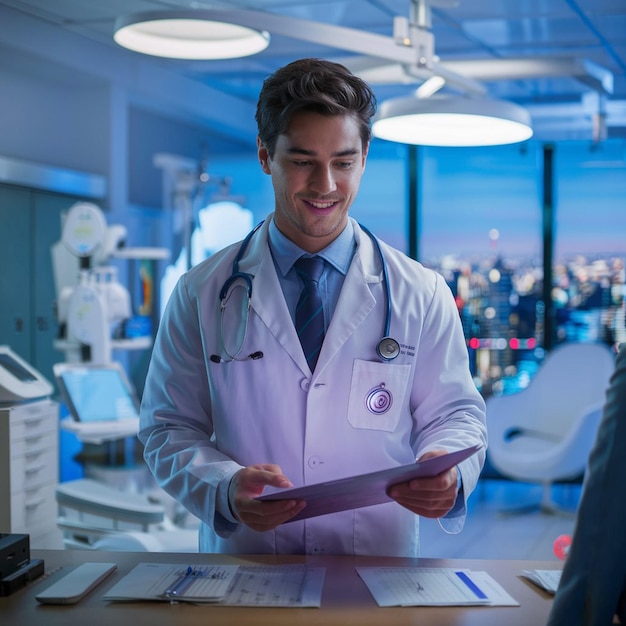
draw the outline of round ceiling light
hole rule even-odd
[[[269,33],[231,23],[220,21],[216,16],[220,12],[212,11],[203,16],[203,11],[160,11],[139,13],[118,18],[115,24],[114,40],[123,47],[145,54],[167,58],[197,60],[221,59],[236,58],[255,54],[263,50],[269,45],[270,37]]]
[[[501,145],[521,142],[530,138],[533,134],[530,115],[525,109],[511,102],[485,98],[438,96],[420,99],[412,96],[387,100],[380,104],[372,129],[374,136],[391,141],[415,145],[459,147]]]

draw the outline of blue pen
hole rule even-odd
[[[185,592],[195,579],[196,577],[205,575],[201,569],[197,570],[190,566],[188,566],[184,574],[180,575],[174,582],[174,583],[165,590],[164,595],[167,597],[180,597]]]

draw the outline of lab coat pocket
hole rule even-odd
[[[348,420],[353,427],[358,428],[388,431],[394,431],[401,417],[407,391],[407,384],[411,368],[410,364],[394,365],[388,363],[354,360],[348,412]]]

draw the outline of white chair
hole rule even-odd
[[[57,484],[56,497],[58,508],[57,526],[62,531],[64,548],[71,549],[122,551],[178,552],[198,552],[198,528],[180,528],[168,519],[163,504],[151,502],[148,497],[139,494],[127,493],[91,479],[79,479]]]
[[[549,353],[527,388],[515,394],[489,397],[486,402],[489,447],[488,452],[489,463],[504,477],[522,482],[542,484],[543,488],[542,500],[539,506],[543,512],[556,512],[558,508],[552,498],[552,483],[582,478],[601,417],[607,387],[614,368],[614,355],[608,346],[601,344],[568,343],[559,346]]]

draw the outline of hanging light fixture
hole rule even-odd
[[[416,145],[460,147],[501,145],[521,142],[530,138],[533,134],[529,113],[523,108],[511,102],[480,97],[468,97],[435,95],[427,98],[419,98],[415,96],[389,99],[381,103],[372,128],[374,136],[391,141]]]
[[[529,112],[514,103],[486,98],[484,86],[471,79],[447,70],[432,58],[433,38],[427,27],[430,23],[423,14],[427,9],[427,2],[441,2],[445,0],[413,0],[416,14],[413,28],[406,24],[412,38],[403,37],[401,45],[393,38],[276,14],[220,9],[201,9],[145,12],[121,17],[116,21],[114,38],[120,45],[146,54],[177,59],[225,59],[251,55],[261,51],[269,45],[270,36],[267,30],[280,34],[325,45],[338,45],[359,54],[375,54],[405,66],[415,66],[415,51],[420,53],[420,62],[412,73],[425,75],[424,81],[413,97],[395,98],[381,102],[373,127],[373,136],[397,142],[433,146],[477,146],[506,144],[524,141],[532,136]],[[473,96],[445,96],[435,93],[447,83]],[[410,38],[414,47],[405,44]]]
[[[120,17],[116,20],[114,39],[119,45],[138,52],[155,56],[178,59],[199,60],[237,58],[252,55],[262,51],[269,45],[270,37],[268,32],[237,24],[217,20],[218,11],[187,10],[177,11],[168,10],[139,13]]]

